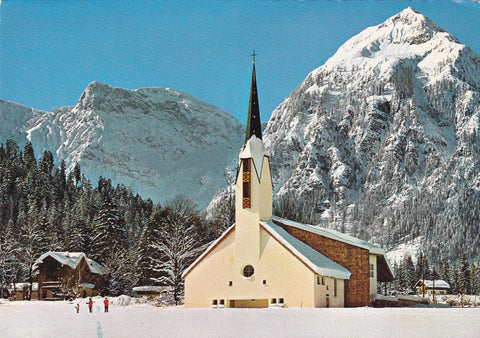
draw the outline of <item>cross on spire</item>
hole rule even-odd
[[[255,62],[255,56],[258,55],[255,51],[254,49],[253,52],[251,55],[253,60],[253,64],[255,64],[256,60]]]

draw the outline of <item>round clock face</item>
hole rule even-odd
[[[242,272],[244,277],[249,277],[253,275],[254,273],[254,269],[252,265],[246,265],[243,269],[243,271]]]

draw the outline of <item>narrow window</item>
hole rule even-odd
[[[263,285],[266,285],[266,280],[263,280]]]
[[[271,304],[276,304],[277,303],[277,299],[276,298],[272,298],[271,300]]]
[[[220,305],[223,306],[224,306],[224,302],[225,303],[223,299],[221,300],[220,301]]]
[[[321,285],[325,285],[325,279],[322,275],[321,280]]]
[[[283,298],[279,298],[279,303],[282,304],[284,303],[284,299]]]
[[[243,188],[243,208],[250,208],[251,204],[251,195],[250,197],[251,189],[251,173],[250,160],[248,159],[242,159],[243,172],[242,176]]]
[[[317,284],[320,285],[321,285],[320,278],[320,276],[317,276]]]
[[[231,281],[229,281],[229,286],[230,288],[233,284],[233,282]]]
[[[218,301],[217,300],[213,300],[212,303],[213,306],[217,306],[218,305]]]
[[[374,270],[374,264],[370,264],[370,277],[373,278],[375,277]]]
[[[337,297],[337,279],[334,279],[334,297]]]

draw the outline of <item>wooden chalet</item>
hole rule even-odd
[[[85,254],[81,252],[47,252],[40,257],[34,264],[34,270],[38,275],[38,300],[57,300],[64,299],[70,296],[69,292],[73,292],[82,297],[88,297],[98,295],[102,291],[104,269],[101,265],[91,259],[87,258]]]
[[[425,294],[426,295],[445,295],[449,292],[450,286],[446,281],[442,280],[420,280],[415,284],[414,288],[419,295]]]

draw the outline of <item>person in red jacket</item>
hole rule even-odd
[[[89,309],[90,314],[92,311],[93,306],[93,302],[91,298],[89,298],[89,301],[87,302]]]
[[[110,301],[106,298],[108,297],[105,297],[104,302],[104,312],[108,312],[109,302]]]

